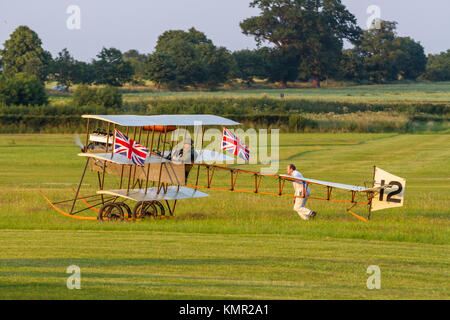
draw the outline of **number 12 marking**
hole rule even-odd
[[[397,203],[401,203],[401,200],[399,199],[393,199],[392,197],[398,194],[400,194],[403,189],[403,187],[401,183],[397,181],[392,181],[388,184],[391,185],[393,185],[398,187],[398,189],[391,192],[387,195],[386,201],[388,202]],[[385,189],[381,189],[380,194],[379,201],[384,201],[384,193]],[[385,180],[381,180],[381,184],[379,185],[384,186],[385,184]]]

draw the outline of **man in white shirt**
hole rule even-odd
[[[293,184],[296,198],[294,198],[294,209],[299,215],[303,220],[311,220],[316,216],[316,212],[313,211],[305,207],[306,203],[308,199],[306,197],[310,197],[310,190],[308,184],[300,181],[294,181]],[[289,164],[287,167],[287,174],[291,177],[300,179],[304,177],[301,173],[297,171],[295,165]]]

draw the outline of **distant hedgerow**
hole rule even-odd
[[[80,85],[75,91],[73,95],[73,101],[74,105],[78,107],[82,106],[93,105],[98,105],[106,107],[116,108],[120,108],[123,104],[122,95],[117,88],[110,86],[106,86],[102,88],[92,88],[87,85]]]

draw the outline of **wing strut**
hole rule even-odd
[[[77,202],[79,192],[85,175],[89,162],[89,158],[87,158],[86,162],[81,179],[77,189],[75,197],[69,214],[72,215],[73,215],[73,210],[75,206],[76,200]]]

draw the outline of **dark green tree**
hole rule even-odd
[[[242,50],[238,51],[234,51],[232,55],[236,63],[237,67],[237,72],[236,77],[240,79],[249,86],[253,83],[255,78],[266,78],[265,67],[265,61],[264,56],[260,50]]]
[[[426,71],[423,76],[425,79],[433,81],[450,81],[450,49],[445,52],[440,52],[442,53],[434,55],[430,54],[428,57],[428,61],[426,67]]]
[[[386,81],[398,80],[399,69],[397,63],[398,52],[394,43],[395,38],[396,40],[396,22],[384,21],[380,21],[380,28],[373,28],[364,31],[356,48],[357,51],[363,59],[366,70],[369,78],[372,82],[379,83]]]
[[[207,38],[205,34],[192,28],[187,32],[180,30],[173,30],[167,31],[160,35],[154,52],[149,58],[147,65],[147,71],[149,79],[153,81],[158,85],[164,85],[172,87],[201,86],[212,88],[227,80],[231,70],[231,65],[232,61],[230,53],[224,48],[218,48]]]
[[[156,51],[165,53],[171,57],[172,65],[175,66],[176,81],[180,87],[190,85],[197,86],[206,80],[207,74],[206,66],[201,61],[201,54],[199,49],[199,45],[213,43],[207,39],[206,35],[198,31],[194,28],[192,28],[187,32],[180,30],[171,30],[164,33],[162,35],[158,40]]]
[[[414,80],[425,71],[427,59],[421,44],[408,37],[398,37],[396,33],[396,22],[388,21],[381,21],[380,28],[374,28],[364,31],[356,48],[356,50],[363,59],[364,65],[371,81],[377,83],[396,80],[400,78]]]
[[[332,69],[336,68],[343,45],[344,38],[354,43],[358,38],[361,32],[356,23],[356,19],[339,0],[254,0],[250,3],[250,7],[258,7],[261,11],[260,15],[246,19],[240,25],[244,34],[254,36],[259,46],[265,42],[269,42],[279,49],[283,48],[279,54],[287,52],[291,55],[291,50],[284,50],[288,47],[294,47],[298,52],[298,69],[310,74],[316,87],[320,86],[320,78],[330,74]],[[279,79],[282,85],[286,85],[283,79]]]
[[[94,83],[95,79],[95,71],[93,65],[82,61],[75,61],[74,72],[74,84],[90,84]]]
[[[175,47],[177,47],[177,41],[181,41],[185,43],[189,43],[194,45],[198,45],[204,43],[208,43],[212,44],[212,41],[208,39],[204,33],[199,31],[192,27],[187,32],[183,30],[169,30],[160,35],[156,47],[156,51],[169,51]]]
[[[147,55],[139,53],[140,52],[134,49],[131,49],[124,53],[123,54],[124,61],[129,62],[133,69],[133,77],[132,82],[136,84],[140,84],[146,77],[146,67],[147,59],[148,61]]]
[[[96,104],[96,94],[97,92],[95,88],[91,88],[89,85],[85,84],[80,84],[75,90],[72,96],[72,100],[75,105],[77,107]]]
[[[409,37],[399,37],[394,40],[393,45],[397,52],[396,63],[399,73],[402,78],[412,80],[416,80],[420,75],[424,73],[426,69],[427,59],[424,51],[424,47],[420,43],[415,41]]]
[[[299,69],[301,78],[311,78],[314,86],[316,87],[320,87],[320,82],[336,74],[341,56],[342,52],[343,42],[328,32],[317,33],[315,37],[311,37],[310,45],[304,49],[305,54],[300,57],[300,65]]]
[[[117,108],[121,108],[123,104],[122,95],[117,88],[109,85],[105,86],[106,87],[96,89],[96,92],[95,101],[98,105],[108,107]]]
[[[206,67],[206,77],[198,84],[202,84],[210,89],[214,89],[220,84],[226,82],[229,78],[232,71],[232,66],[234,62],[230,53],[226,48],[222,47],[217,47],[210,43],[200,45],[199,49],[200,53],[200,60],[202,64]]]
[[[149,55],[148,60],[146,66],[146,73],[149,79],[154,82],[157,88],[159,89],[161,85],[166,85],[171,88],[175,88],[177,85],[177,81],[175,67],[171,60],[171,56],[163,53],[156,52],[153,54]]]
[[[44,81],[49,71],[49,65],[51,61],[51,54],[42,48],[42,42],[36,33],[27,26],[20,26],[11,34],[10,39],[5,41],[3,50],[0,50],[0,55],[2,56],[3,70],[4,75],[8,77],[13,77],[16,73],[25,72],[35,76],[42,81]]]
[[[287,47],[275,48],[268,48],[266,47],[259,50],[264,57],[265,62],[264,63],[265,73],[268,81],[273,82],[279,82],[283,88],[287,88],[287,82],[297,80],[299,73],[299,53],[294,46],[288,46]]]
[[[133,69],[130,63],[124,60],[121,51],[117,49],[113,48],[103,48],[97,56],[98,60],[93,60],[93,69],[96,75],[95,80],[95,84],[108,84],[114,86],[122,86],[123,84],[132,80],[133,73]]]
[[[353,49],[349,49],[343,51],[335,77],[336,79],[341,80],[355,81],[359,82],[367,78],[367,75],[364,66],[362,57]]]
[[[48,103],[48,98],[46,94],[44,85],[36,76],[23,72],[14,74],[12,77],[0,77],[0,104],[11,105],[43,105]]]
[[[60,52],[59,52],[57,56],[54,60],[52,64],[51,70],[54,78],[60,86],[64,86],[67,90],[72,84],[76,83],[77,77],[77,72],[76,68],[77,66],[76,61],[70,54],[68,50],[65,48]]]
[[[60,52],[58,54],[51,64],[51,68],[50,68],[52,77],[58,84],[63,86],[67,89],[74,84],[90,84],[94,82],[95,73],[93,69],[92,65],[82,61],[77,61],[70,55],[69,51],[65,48]]]

